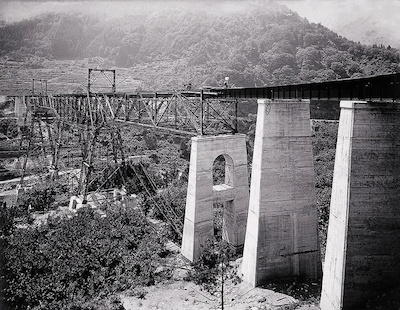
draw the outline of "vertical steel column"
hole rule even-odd
[[[203,125],[203,89],[201,89],[200,96],[200,133],[199,133],[201,137],[204,134],[203,129],[204,128]]]
[[[235,116],[234,125],[235,129],[234,127],[234,132],[235,134],[238,133],[238,101],[239,100],[235,99]]]
[[[113,74],[113,78],[112,91],[114,94],[115,96],[116,90],[116,70],[112,70]]]
[[[90,80],[91,82],[91,73],[92,69],[89,68],[88,71],[88,79],[87,90],[90,95],[90,89],[91,85]]]

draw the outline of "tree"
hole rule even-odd
[[[308,47],[301,49],[300,48],[296,54],[296,58],[298,65],[301,69],[302,70],[317,70],[322,68],[321,61],[321,54],[320,50],[318,50],[316,46],[308,46]]]

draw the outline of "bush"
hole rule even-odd
[[[218,278],[222,276],[222,272],[226,273],[226,271],[230,268],[229,263],[235,256],[236,253],[233,247],[224,241],[217,242],[212,240],[207,240],[206,244],[202,245],[203,249],[203,253],[200,257],[192,263],[193,271],[190,273],[189,278],[204,289],[212,293],[218,290],[217,284],[219,279]]]
[[[9,239],[5,253],[6,265],[7,297],[15,309],[97,309],[86,306],[97,300],[103,300],[118,292],[140,286],[153,285],[157,279],[155,271],[164,250],[164,240],[152,228],[142,214],[135,210],[122,207],[113,207],[113,210],[107,210],[107,216],[102,218],[98,213],[88,208],[80,209],[76,216],[68,220],[61,221],[58,225],[53,223],[51,229],[47,223],[35,228],[17,229]]]
[[[48,183],[40,183],[35,185],[35,187],[22,193],[18,198],[18,207],[19,213],[25,213],[28,209],[30,205],[31,211],[46,211],[50,209],[56,200],[57,195],[65,193],[68,191],[67,185],[62,183],[54,182],[50,182]]]
[[[4,119],[0,119],[0,133],[6,136],[11,139],[12,138],[16,138],[18,135],[18,128],[16,120],[17,119],[13,119],[3,118]]]
[[[14,226],[15,209],[11,207],[7,207],[6,203],[2,202],[0,206],[0,235],[8,236],[11,233]]]

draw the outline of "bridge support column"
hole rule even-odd
[[[181,253],[192,262],[202,254],[201,245],[204,245],[207,239],[212,239],[214,235],[213,208],[213,202],[225,202],[223,221],[223,238],[231,244],[237,247],[243,246],[248,208],[249,192],[246,143],[246,136],[241,134],[234,135],[206,136],[192,138],[190,166],[182,244]],[[225,184],[213,186],[213,164],[218,155],[224,155],[225,161]]]
[[[399,207],[400,195],[400,105],[393,103],[374,103],[342,101],[333,180],[327,244],[324,269],[321,303],[321,310],[363,309],[367,300],[392,288],[400,285],[400,211]]]
[[[24,96],[22,97],[14,97],[14,112],[17,119],[17,125],[20,127],[24,125],[24,120],[27,109],[25,102],[25,98]]]
[[[252,168],[249,209],[242,267],[243,280],[254,286],[258,286],[273,278],[293,276],[303,276],[316,279],[320,270],[320,256],[318,244],[316,197],[314,183],[313,153],[311,141],[310,112],[309,100],[273,100],[259,99],[258,104],[258,109]]]

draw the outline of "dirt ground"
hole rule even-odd
[[[222,309],[221,286],[221,281],[218,285],[219,288],[216,293],[211,294],[192,282],[186,280],[190,266],[188,262],[184,260],[180,254],[176,252],[176,246],[170,245],[173,249],[175,253],[171,259],[169,266],[172,275],[170,279],[154,286],[143,288],[146,293],[144,298],[129,296],[130,294],[120,295],[125,310],[134,310],[139,309],[148,310],[152,309],[169,310],[192,309],[196,310],[215,309]],[[285,294],[280,293],[270,289],[262,288],[253,288],[249,285],[243,282],[238,283],[233,277],[228,277],[224,282],[224,305],[223,309],[244,310],[290,310],[294,309],[309,310],[319,310],[317,302],[309,301],[301,301]],[[238,259],[236,262],[232,262],[230,272],[231,274],[236,272],[240,265],[242,259]],[[282,289],[283,285],[274,285],[273,287],[278,287]],[[288,287],[293,287],[293,284],[289,284]]]
[[[192,309],[198,310],[213,309],[222,309],[221,304],[221,294],[212,295],[204,291],[198,286],[190,282],[180,280],[169,283],[150,287],[144,299],[134,297],[122,296],[123,304],[126,310],[143,309],[163,309],[167,310]],[[229,309],[242,310],[249,309],[253,310],[260,309],[268,310],[276,309],[311,309],[320,309],[316,307],[305,306],[299,307],[297,300],[287,295],[277,293],[267,289],[253,288],[243,282],[239,284],[227,288],[224,294],[224,308]]]
[[[169,310],[192,309],[196,310],[215,309],[222,309],[220,293],[216,297],[204,291],[198,286],[192,283],[184,281],[175,281],[171,283],[150,287],[147,294],[143,300],[136,297],[121,296],[125,310],[144,309],[162,309]],[[320,308],[315,305],[300,305],[297,300],[289,296],[266,289],[258,288],[252,288],[243,282],[238,285],[228,288],[224,296],[224,309],[245,310],[290,310],[294,309],[311,310],[317,310]]]

